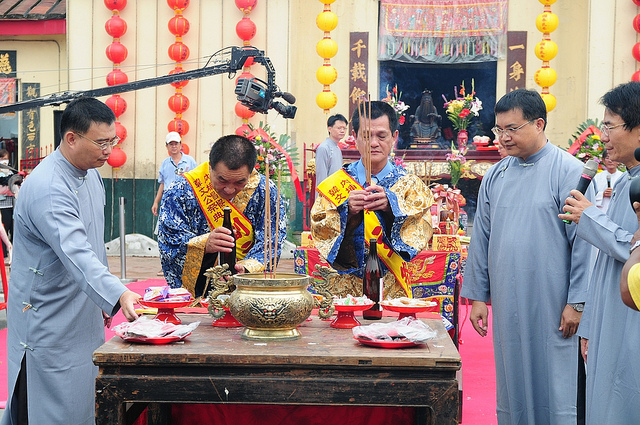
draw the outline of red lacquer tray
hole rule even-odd
[[[159,310],[154,318],[161,321],[176,324],[182,324],[181,319],[176,316],[174,310],[177,308],[185,307],[191,304],[193,300],[171,302],[155,301],[145,301],[141,299],[137,302],[144,307],[151,308],[156,308]]]
[[[360,338],[353,336],[357,341],[364,345],[370,346],[378,348],[386,348],[393,349],[402,348],[417,347],[425,344],[423,343],[410,341],[408,340],[388,341],[382,340],[373,340],[365,338]]]
[[[211,326],[218,327],[242,327],[243,325],[230,313],[229,308],[225,306],[224,308],[225,314],[222,318],[213,321]],[[208,307],[210,304],[205,301],[201,300],[200,303],[203,307]]]
[[[405,317],[411,317],[416,318],[416,313],[419,313],[429,311],[433,311],[435,307],[436,309],[438,304],[435,302],[431,302],[431,305],[427,306],[399,306],[387,305],[381,302],[381,306],[386,310],[400,313],[397,320],[401,320]]]
[[[370,304],[352,305],[340,305],[334,304],[335,309],[338,314],[337,315],[330,325],[331,327],[345,329],[350,329],[357,326],[361,324],[354,316],[354,312],[358,311],[362,311],[370,309],[374,303],[368,303]]]
[[[166,344],[178,341],[183,340],[192,333],[182,336],[174,336],[152,337],[125,337],[121,332],[116,332],[116,335],[120,337],[127,342],[139,343],[160,345],[161,344]]]

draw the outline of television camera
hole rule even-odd
[[[222,59],[217,59],[218,65],[206,66],[202,68],[184,72],[101,88],[76,92],[66,92],[6,105],[0,106],[0,114],[8,113],[42,106],[57,105],[70,102],[78,97],[98,97],[107,95],[116,94],[188,80],[224,73],[231,75],[243,68],[248,61],[259,63],[265,67],[267,74],[267,82],[254,77],[250,79],[240,77],[234,90],[238,100],[254,112],[267,113],[269,109],[274,109],[285,118],[294,118],[297,108],[292,105],[295,101],[295,97],[289,93],[280,91],[275,82],[275,70],[269,58],[265,56],[263,51],[250,46],[245,47],[232,47],[223,49],[213,55],[210,60],[222,55]],[[280,97],[290,104],[288,106],[274,99]]]

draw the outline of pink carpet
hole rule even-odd
[[[491,332],[491,327],[489,327],[489,334],[484,339],[475,332],[466,318],[470,306],[460,305],[460,315],[462,322],[460,353],[462,358],[463,392],[462,400],[463,404],[462,425],[497,425],[496,408],[495,371]],[[0,408],[4,408],[8,391],[7,387],[6,342],[7,329],[0,330]],[[165,284],[164,279],[151,279],[145,281],[133,282],[127,286],[132,290],[141,294],[147,286],[157,286]],[[114,318],[112,327],[126,320],[120,311]],[[105,336],[108,341],[115,334],[109,329],[105,329]]]

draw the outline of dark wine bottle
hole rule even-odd
[[[220,265],[224,264],[228,264],[229,270],[232,274],[236,274],[237,272],[235,268],[236,262],[236,249],[235,245],[230,253],[224,252],[220,252]],[[230,230],[235,244],[235,235],[231,221],[231,207],[223,207],[224,214],[223,223],[223,227]]]
[[[371,239],[370,244],[369,253],[365,263],[365,268],[363,276],[363,294],[373,301],[374,301],[374,305],[370,309],[363,311],[363,318],[370,320],[379,320],[382,316],[382,306],[380,305],[383,295],[383,278],[381,274],[381,269],[377,252],[376,239]]]

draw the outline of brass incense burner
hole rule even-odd
[[[255,340],[280,340],[295,339],[301,336],[297,328],[301,324],[309,317],[314,306],[319,307],[319,317],[329,318],[334,310],[332,297],[327,288],[326,274],[321,277],[322,281],[315,281],[311,276],[292,273],[276,273],[272,275],[263,273],[249,273],[227,276],[222,267],[219,274],[210,268],[207,275],[213,288],[209,293],[209,311],[214,318],[224,314],[223,308],[227,306],[232,314],[245,328],[241,338]],[[322,297],[322,301],[316,299],[308,289],[310,283]],[[218,296],[228,294],[232,286],[236,286],[228,298]]]

